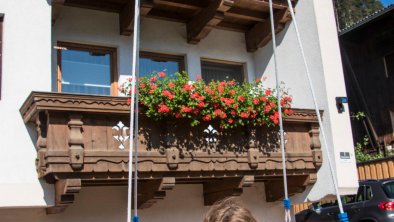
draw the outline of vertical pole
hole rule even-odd
[[[282,169],[284,184],[283,182],[284,188],[284,192],[285,198],[284,202],[285,212],[285,221],[291,221],[290,212],[290,201],[288,197],[287,177],[286,166],[286,160],[285,156],[286,154],[284,144],[284,134],[282,114],[282,109],[280,97],[279,80],[279,75],[277,62],[276,49],[276,38],[275,34],[274,13],[273,9],[272,0],[269,0],[270,18],[271,27],[272,43],[273,49],[274,65],[276,81],[276,92],[278,101],[277,102],[279,118],[279,123],[280,143],[280,147],[282,155]]]
[[[139,26],[140,8],[140,4],[139,0],[135,0],[134,19],[133,49],[132,58],[132,85],[130,95],[131,95],[130,118],[130,132],[129,163],[128,167],[129,172],[128,179],[128,191],[127,214],[127,222],[131,222],[132,198],[132,190],[133,185],[132,180],[133,175],[132,171],[133,161],[133,147],[136,143],[138,131],[138,115],[134,114],[138,112],[136,112],[135,106],[138,106],[138,94],[136,97],[136,83],[138,76],[139,47]],[[138,221],[137,210],[137,187],[135,186],[134,195],[134,214],[133,221]],[[137,160],[135,160],[135,173],[137,170]],[[135,178],[135,184],[136,185],[137,178]],[[137,147],[135,151],[137,153]],[[136,119],[133,118],[136,116]]]

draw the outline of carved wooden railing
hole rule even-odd
[[[220,129],[217,122],[204,122],[195,127],[191,127],[188,121],[177,119],[155,121],[140,115],[138,137],[138,166],[140,189],[139,207],[147,207],[165,196],[165,191],[173,188],[176,183],[196,183],[203,184],[205,205],[209,205],[221,198],[231,195],[241,195],[243,187],[252,186],[256,181],[265,183],[267,201],[275,201],[283,197],[281,153],[278,144],[278,129],[263,127],[243,127],[228,130]],[[56,206],[48,209],[49,213],[61,212],[68,204],[73,203],[74,195],[84,186],[127,185],[128,170],[129,124],[129,108],[126,98],[118,97],[32,92],[20,109],[25,124],[33,123],[37,130],[37,169],[39,177],[45,178],[47,182],[55,184]],[[290,194],[301,192],[309,185],[316,181],[316,174],[322,162],[319,137],[319,130],[316,116],[312,110],[295,109],[295,114],[285,119],[287,168],[289,189]]]

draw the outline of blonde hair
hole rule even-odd
[[[249,210],[245,208],[239,199],[240,198],[229,197],[215,203],[209,210],[205,216],[204,221],[205,222],[257,222]]]

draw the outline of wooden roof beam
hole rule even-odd
[[[153,2],[155,5],[159,5],[168,6],[179,8],[193,10],[198,10],[202,8],[201,6],[193,4],[196,3],[200,2],[199,1],[195,1],[179,0],[178,0],[153,0]]]
[[[232,7],[231,9],[226,12],[225,11],[225,16],[251,21],[263,22],[264,21],[268,18],[269,14],[267,13],[262,12],[253,10],[249,10],[244,8],[236,7]]]
[[[249,52],[253,52],[267,44],[271,39],[271,29],[270,22],[268,19],[266,22],[262,22],[258,23],[252,28],[248,31],[245,34],[247,51]],[[277,11],[274,15],[274,25],[275,33],[277,33],[281,31],[284,27],[286,23],[289,19],[289,15],[288,17],[289,12],[287,8],[282,10]]]
[[[268,8],[269,6],[269,0],[235,0],[236,7],[237,6],[241,7],[244,6],[251,6],[251,5],[255,8]],[[286,9],[288,6],[287,1],[285,0],[273,0],[273,8],[276,9]]]
[[[133,33],[134,17],[134,9],[135,1],[133,0],[129,0],[123,7],[120,12],[119,15],[119,24],[120,34],[123,35],[129,36]],[[147,15],[153,7],[153,3],[150,1],[141,1],[140,11],[140,15],[143,16]]]
[[[224,13],[230,9],[234,2],[231,0],[214,0],[205,8],[204,8],[187,23],[187,42],[192,44],[196,44],[202,39],[206,37],[212,29],[224,19]]]

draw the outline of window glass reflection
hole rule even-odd
[[[62,85],[62,92],[78,93],[89,94],[110,95],[111,80],[110,53],[99,53],[68,49],[70,50],[63,50],[61,56],[61,65],[62,77],[61,81]]]

